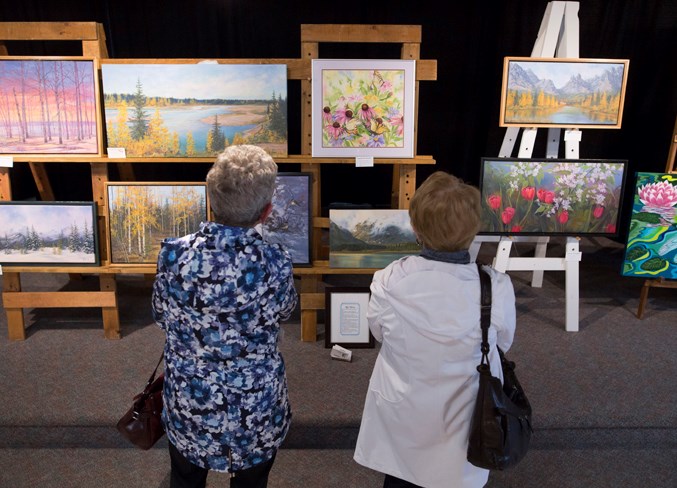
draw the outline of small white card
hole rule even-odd
[[[113,148],[109,147],[108,149],[107,147],[107,153],[109,158],[126,158],[126,152],[125,148]]]
[[[2,269],[2,265],[0,265],[0,276],[3,274]]]
[[[373,156],[357,156],[355,162],[355,166],[358,167],[373,167],[374,165],[374,160]]]
[[[351,362],[353,352],[338,345],[334,345],[331,350],[330,355],[333,359],[343,360],[344,361]]]
[[[582,252],[578,251],[579,252],[573,251],[570,251],[566,252],[565,260],[568,261],[581,261],[582,257]]]
[[[0,156],[0,167],[6,167],[10,168],[13,167],[13,157],[11,156]]]
[[[566,141],[571,141],[580,142],[582,139],[582,132],[579,130],[565,130],[564,139]]]

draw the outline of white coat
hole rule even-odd
[[[487,483],[489,471],[471,465],[466,458],[470,422],[478,388],[479,374],[476,369],[481,360],[480,291],[478,271],[475,263],[459,264],[430,260],[420,256],[409,256],[396,261],[374,274],[368,311],[369,327],[376,339],[382,343],[370,380],[354,455],[355,461],[362,465],[427,488],[449,488],[482,487]],[[494,375],[502,379],[499,355],[495,348],[496,342],[505,352],[512,345],[516,321],[514,288],[508,275],[486,267],[491,276],[493,297],[489,334],[491,371]]]

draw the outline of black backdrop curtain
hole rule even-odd
[[[0,21],[94,21],[104,24],[110,58],[300,58],[300,24],[410,24],[422,26],[421,58],[438,60],[438,80],[421,82],[419,88],[417,154],[434,156],[437,166],[417,166],[418,183],[438,168],[453,173],[470,183],[478,184],[481,156],[497,156],[506,130],[498,126],[503,56],[530,56],[548,2],[544,0],[498,0],[450,2],[442,10],[440,1],[343,2],[244,0],[25,0],[0,2]],[[664,171],[677,111],[675,60],[677,56],[677,0],[585,0],[579,2],[579,55],[583,58],[629,58],[630,62],[622,129],[583,129],[580,158],[628,158],[630,170],[626,190],[634,184],[634,171]],[[323,169],[322,205],[337,201],[389,205],[391,168],[387,165],[362,169],[330,164]],[[320,58],[399,58],[399,44],[320,44]],[[57,199],[91,199],[89,173],[78,174],[73,164],[67,173],[48,168]],[[204,179],[205,168],[182,165],[146,165],[136,170],[138,179],[167,180]],[[77,42],[7,42],[10,55],[79,55]],[[289,154],[300,153],[300,82],[289,81]],[[14,199],[31,198],[36,192],[30,175],[18,165],[13,176]],[[539,131],[533,157],[544,157],[546,129]]]

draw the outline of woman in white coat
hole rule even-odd
[[[470,422],[478,388],[479,374],[476,369],[481,360],[480,287],[477,266],[470,262],[468,248],[480,226],[480,194],[478,189],[445,172],[438,171],[432,174],[415,192],[409,208],[410,221],[422,248],[421,255],[402,258],[375,273],[371,286],[368,319],[370,330],[381,345],[370,381],[354,456],[355,462],[385,474],[384,488],[403,487],[448,488],[482,487],[487,483],[489,471],[466,462]],[[489,358],[493,375],[503,379],[496,345],[507,351],[512,344],[516,321],[514,289],[508,276],[487,267],[492,279],[492,308],[489,340],[491,347]]]

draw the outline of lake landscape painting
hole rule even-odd
[[[505,57],[501,101],[500,126],[582,128],[621,128],[622,117],[629,60],[610,60],[551,58],[546,59]]]
[[[330,242],[329,263],[330,267],[341,268],[383,268],[395,260],[405,256],[420,253],[421,247],[416,241],[416,237],[411,226],[407,209],[329,209],[330,227]]]
[[[156,63],[139,63],[134,60],[104,60],[101,67],[104,101],[107,148],[125,148],[126,157],[211,157],[233,144],[253,144],[261,147],[274,157],[287,157],[287,66],[278,64]]]
[[[622,271],[623,276],[641,277],[646,279],[661,278],[672,280],[677,279],[677,175],[666,173],[655,173],[637,172],[632,210]]]
[[[61,154],[66,155],[97,155],[101,153],[98,101],[98,81],[94,59],[3,57],[0,60],[0,154],[39,155]]]
[[[197,231],[201,222],[208,221],[208,203],[205,183],[110,183],[106,184],[109,244],[111,264],[155,264],[162,240],[168,237],[180,237]]]
[[[96,204],[92,202],[19,202],[1,201],[0,206],[0,265],[7,266],[49,265],[64,266],[95,266],[99,265],[98,234],[96,223]]]

